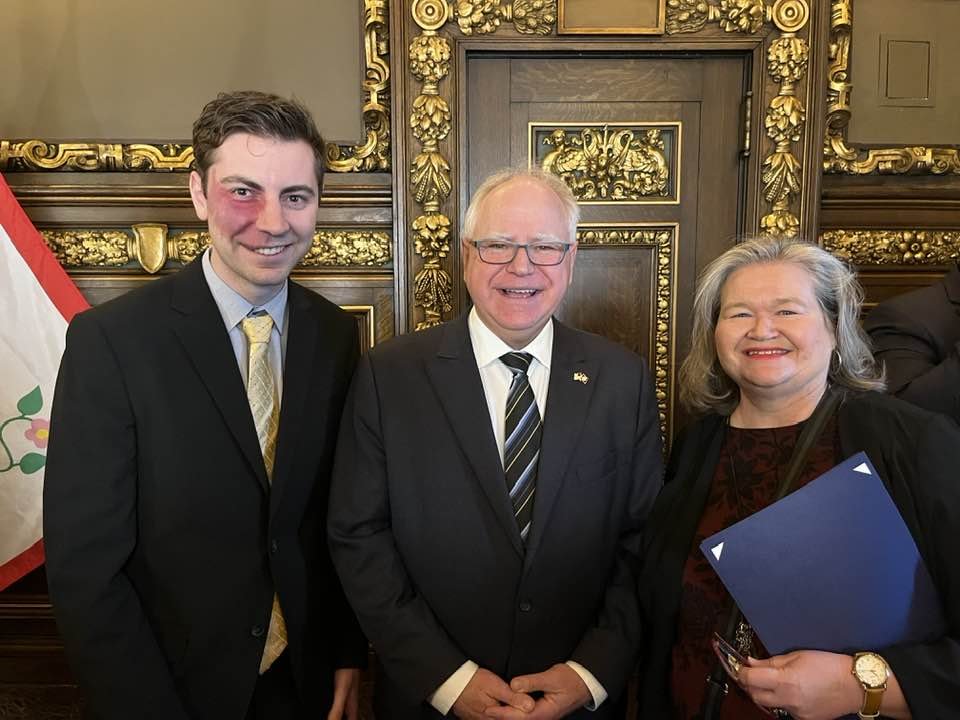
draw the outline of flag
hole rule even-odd
[[[64,349],[66,328],[75,313],[89,306],[19,205],[4,179],[0,174],[0,591],[43,563],[42,522],[42,495],[51,402],[61,356]]]

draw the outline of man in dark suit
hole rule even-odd
[[[359,352],[355,322],[344,311],[287,279],[312,242],[322,178],[324,144],[305,107],[272,95],[246,92],[221,95],[206,106],[194,126],[195,171],[189,185],[198,216],[209,224],[210,249],[186,268],[76,317],[69,329],[54,399],[44,499],[44,524],[50,594],[67,653],[96,717],[109,719],[222,720],[356,717],[358,677],[367,645],[345,600],[324,543],[329,474],[342,407]]]
[[[345,590],[382,663],[374,696],[378,717],[393,720],[436,718],[449,712],[460,718],[552,718],[570,715],[599,718],[623,717],[622,692],[634,662],[640,629],[634,575],[640,529],[661,479],[660,429],[651,378],[641,358],[608,340],[568,328],[551,318],[570,284],[576,252],[577,203],[561,180],[535,171],[506,171],[481,185],[467,211],[463,235],[464,279],[475,307],[466,317],[384,344],[361,362],[344,415],[332,488],[328,523],[332,554]]]
[[[876,357],[885,367],[889,391],[902,399],[929,410],[944,413],[960,423],[960,265],[956,265],[939,281],[928,287],[894,297],[878,305],[865,319],[865,326],[874,344]]]

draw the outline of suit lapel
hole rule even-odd
[[[537,551],[567,472],[587,415],[587,410],[597,381],[598,363],[593,359],[587,359],[581,342],[574,332],[555,320],[554,325],[554,340],[546,411],[544,421],[532,525],[527,545],[527,565]]]
[[[172,307],[178,315],[173,324],[173,329],[221,415],[225,424],[232,434],[261,486],[266,492],[269,488],[264,465],[246,394],[233,350],[221,315],[203,276],[201,262],[199,258],[175,275],[172,302]]]
[[[427,360],[427,374],[452,429],[497,518],[518,554],[523,556],[523,548],[517,524],[505,485],[505,477],[492,427],[474,352],[470,343],[466,315],[448,324],[441,329],[442,336],[437,354]]]
[[[298,443],[307,427],[304,418],[307,406],[308,388],[320,386],[315,397],[328,398],[328,387],[332,379],[332,353],[317,353],[319,334],[318,321],[310,310],[310,306],[302,288],[290,282],[288,306],[289,315],[283,375],[283,392],[275,463],[272,482],[270,506],[271,518],[276,512],[291,473]],[[323,437],[326,432],[325,426],[329,419],[324,408],[315,408],[309,424],[309,434],[314,437]]]

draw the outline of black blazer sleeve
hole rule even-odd
[[[960,316],[944,295],[942,286],[933,286],[916,295],[900,297],[879,305],[870,313],[864,324],[874,344],[876,357],[885,366],[889,391],[902,399],[932,411],[946,413],[960,423]],[[925,302],[923,298],[928,298],[934,302]]]
[[[394,683],[406,690],[411,698],[425,699],[468,659],[452,641],[410,579],[392,535],[386,460],[383,446],[376,378],[370,356],[366,355],[360,362],[347,402],[341,427],[331,490],[328,529],[331,552],[340,578],[358,616]]]
[[[960,698],[960,561],[957,557],[957,542],[960,537],[960,478],[958,474],[958,449],[960,445],[960,433],[952,423],[941,416],[924,414],[928,421],[915,429],[918,442],[912,447],[914,468],[901,487],[897,478],[889,478],[895,483],[892,492],[906,518],[915,518],[917,527],[912,529],[939,592],[947,623],[946,635],[930,643],[892,646],[879,651],[888,661],[902,689],[913,716],[917,718],[943,718],[955,716]],[[909,510],[904,499],[908,492],[913,497]]]
[[[124,569],[137,541],[137,456],[136,429],[122,373],[94,311],[78,315],[69,328],[53,402],[44,491],[44,517],[47,577],[54,610],[73,668],[83,682],[100,716],[106,719],[153,718],[165,720],[187,719],[168,667]]]

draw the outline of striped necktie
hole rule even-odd
[[[523,541],[526,542],[531,524],[541,437],[541,417],[527,373],[532,359],[529,353],[509,352],[499,359],[511,370],[513,377],[508,392],[505,414],[504,464],[506,484]]]
[[[248,371],[247,394],[268,479],[272,482],[279,418],[279,406],[275,379],[269,356],[269,344],[273,325],[272,318],[267,313],[258,313],[242,319],[241,327],[248,341]],[[264,673],[280,655],[287,645],[287,632],[278,597],[275,593],[273,600],[270,621],[260,667],[260,674]]]

